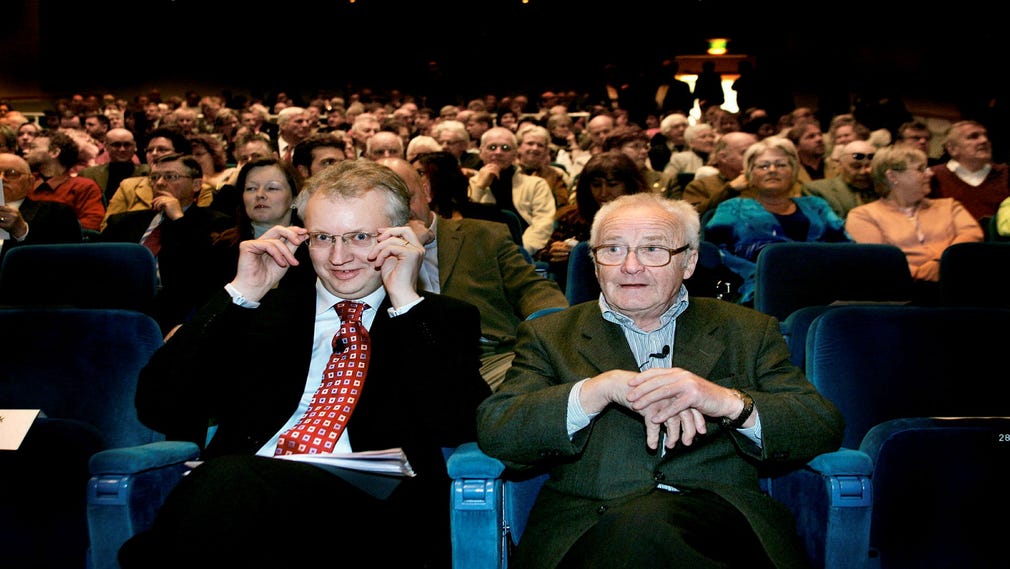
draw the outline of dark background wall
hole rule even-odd
[[[54,0],[17,0],[5,3],[0,26],[0,97],[57,97],[79,92],[110,93],[130,97],[155,87],[165,94],[180,94],[190,87],[204,93],[226,92],[268,98],[279,90],[308,99],[317,92],[339,93],[366,86],[376,89],[397,88],[412,94],[453,94],[463,101],[487,92],[536,94],[546,89],[587,91],[601,87],[603,66],[612,62],[630,78],[649,73],[664,58],[704,52],[707,37],[730,37],[730,51],[754,56],[759,70],[798,98],[813,100],[823,113],[841,112],[855,99],[900,98],[910,103],[975,115],[1003,103],[1004,27],[979,0],[944,6],[943,14],[930,14],[920,2],[839,3],[791,2],[763,3],[702,0],[622,0],[599,7],[590,2],[567,0],[508,0],[407,2],[402,0],[313,1],[282,0],[261,8],[255,3],[214,0],[105,0],[99,4]]]

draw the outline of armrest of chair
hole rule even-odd
[[[506,470],[503,462],[485,455],[474,441],[459,446],[449,458],[447,465],[449,475],[452,480],[450,509],[453,569],[487,569],[499,567],[506,550],[505,535],[502,528],[504,518],[502,473]]]
[[[789,507],[796,519],[798,531],[806,546],[815,567],[861,569],[866,566],[869,550],[869,536],[872,501],[872,485],[870,477],[874,468],[869,455],[855,450],[841,449],[814,458],[804,467],[770,479],[768,486],[769,494]]]
[[[90,538],[92,569],[118,568],[117,555],[119,549],[128,538],[150,526],[158,509],[169,492],[190,469],[185,463],[199,457],[199,447],[191,442],[163,441],[139,446],[113,449],[98,452],[89,460],[89,468],[92,475],[87,489],[87,513]]]

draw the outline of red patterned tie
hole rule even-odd
[[[160,222],[143,241],[142,244],[148,248],[156,256],[158,255],[161,245],[161,233],[162,225]]]
[[[361,321],[361,314],[368,308],[367,304],[348,301],[342,301],[334,305],[341,319],[341,327],[332,340],[333,352],[324,372],[322,382],[311,402],[308,410],[296,425],[280,436],[275,455],[332,453],[338,440],[343,433],[346,424],[358,401],[367,372],[370,354],[369,335]]]

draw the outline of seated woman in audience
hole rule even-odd
[[[929,198],[931,173],[927,166],[927,157],[920,149],[902,145],[885,147],[876,151],[871,167],[875,190],[881,199],[850,209],[845,225],[846,230],[857,243],[878,243],[895,245],[905,253],[913,279],[917,282],[920,302],[928,303],[940,279],[940,257],[947,247],[955,243],[983,241],[983,231],[976,219],[954,198]]]
[[[742,278],[736,301],[746,305],[752,304],[755,281],[756,260],[761,250],[769,244],[781,242],[844,242],[851,241],[844,228],[844,222],[831,208],[825,199],[814,196],[793,196],[791,190],[797,179],[800,166],[796,149],[793,143],[783,137],[769,137],[750,146],[743,155],[744,171],[755,198],[736,197],[720,203],[704,227],[704,238],[719,246],[725,265]]]
[[[206,192],[216,195],[217,191],[230,179],[234,176],[234,168],[227,168],[227,152],[224,144],[217,136],[210,134],[193,134],[188,137],[191,147],[191,154],[201,164],[204,185],[201,196]]]
[[[277,225],[288,226],[302,226],[302,221],[295,210],[295,200],[302,187],[303,179],[297,170],[287,162],[272,157],[251,161],[240,169],[235,185],[241,192],[242,206],[238,208],[235,225],[215,236],[214,244],[222,285],[232,280],[237,268],[240,241],[256,239],[269,229]],[[308,267],[308,271],[312,273],[311,264],[307,258],[295,269]]]
[[[650,191],[642,170],[628,155],[619,150],[611,150],[593,156],[586,164],[578,178],[575,190],[575,203],[562,207],[555,215],[555,228],[545,247],[536,253],[534,258],[548,263],[550,272],[564,291],[569,254],[577,242],[588,240],[592,221],[601,205],[621,195]]]

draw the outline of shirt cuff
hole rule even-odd
[[[569,438],[573,437],[575,433],[589,425],[590,421],[598,414],[587,414],[582,407],[580,401],[581,387],[588,378],[576,383],[569,393],[567,411],[567,431]]]
[[[230,295],[234,304],[244,308],[254,309],[260,306],[259,302],[246,299],[239,290],[230,283],[229,283],[224,286],[226,292]]]
[[[392,318],[402,315],[406,313],[412,308],[425,299],[421,297],[414,301],[403,306],[398,309],[391,307],[387,309],[388,315]]]

